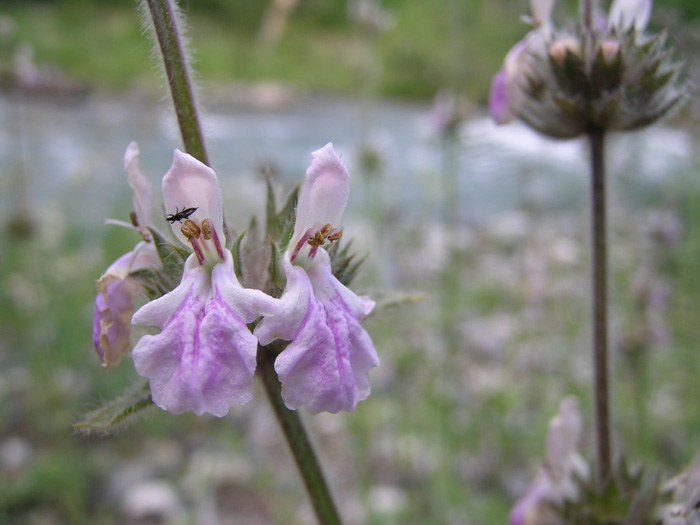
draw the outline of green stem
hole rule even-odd
[[[294,458],[301,474],[318,519],[322,525],[339,525],[341,522],[329,489],[324,477],[321,467],[298,413],[290,410],[285,405],[281,396],[281,387],[274,369],[274,360],[280,349],[276,342],[266,347],[259,346],[257,356],[257,369],[262,381],[269,400],[282,429]]]
[[[608,377],[608,343],[607,256],[605,174],[604,153],[604,133],[600,130],[589,131],[591,154],[591,174],[592,204],[591,208],[592,238],[593,322],[594,403],[595,407],[597,463],[597,472],[598,486],[602,489],[611,477],[611,450]]]
[[[458,223],[459,217],[459,192],[457,166],[458,144],[458,138],[455,133],[450,132],[442,138],[442,164],[443,218],[444,224],[453,227]]]
[[[160,49],[175,110],[177,116],[185,151],[205,164],[209,165],[208,159],[197,111],[195,99],[186,58],[178,28],[177,19],[171,0],[147,0],[157,39]]]
[[[178,31],[176,17],[171,0],[146,0],[162,55],[184,145],[187,152],[204,163],[209,164],[202,133],[197,114],[196,104],[181,40]],[[313,448],[298,414],[287,409],[281,397],[281,388],[274,369],[274,358],[281,349],[274,343],[266,347],[258,347],[258,372],[261,377],[275,414],[282,428],[293,456],[296,461],[321,525],[340,525],[340,520]]]

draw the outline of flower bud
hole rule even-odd
[[[600,52],[606,63],[611,64],[617,57],[621,50],[621,46],[619,42],[612,40],[605,40],[600,43]]]
[[[581,50],[580,43],[572,37],[567,37],[553,42],[549,47],[549,56],[560,65],[564,65],[567,54],[572,53],[579,57],[581,56]]]

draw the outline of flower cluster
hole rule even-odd
[[[557,138],[570,138],[592,129],[633,130],[649,125],[664,115],[680,101],[687,90],[687,84],[680,79],[681,64],[673,59],[667,48],[664,34],[648,36],[644,33],[650,16],[652,0],[614,0],[607,17],[592,0],[581,0],[582,21],[577,28],[557,27],[552,20],[553,0],[531,0],[531,22],[534,28],[510,50],[492,82],[489,105],[491,115],[497,123],[502,124],[518,118],[542,133]]]
[[[95,347],[105,367],[114,365],[129,349],[130,324],[156,326],[160,333],[142,336],[131,351],[137,373],[148,379],[154,404],[177,415],[187,410],[223,417],[232,405],[249,402],[258,350],[278,339],[289,342],[276,359],[275,368],[283,385],[282,397],[291,410],[305,404],[311,413],[349,411],[370,394],[369,370],[380,364],[370,337],[359,324],[375,305],[370,299],[358,296],[334,277],[327,247],[341,237],[340,222],[349,195],[349,175],[330,144],[312,153],[312,161],[299,194],[293,233],[282,259],[287,282],[280,298],[241,285],[236,275],[233,256],[225,243],[222,200],[216,173],[191,156],[176,150],[172,166],[163,178],[163,203],[174,235],[190,252],[185,259],[180,284],[134,311],[133,298],[146,288],[133,273],[144,270],[155,272],[172,262],[155,246],[160,237],[150,225],[150,190],[137,169],[138,148],[132,143],[127,151],[125,165],[134,196],[135,215],[133,223],[142,233],[143,241],[132,251],[118,259],[98,282],[94,329]]]

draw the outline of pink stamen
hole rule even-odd
[[[202,250],[202,249],[196,239],[192,238],[190,241],[194,252],[197,257],[200,266],[203,265],[204,261],[204,256]]]
[[[303,235],[293,251],[290,259],[293,263],[294,261],[301,250],[307,242],[313,235],[313,228],[309,228]]]
[[[218,236],[216,229],[210,227],[211,237],[214,243],[217,253],[221,260],[225,260],[223,249]],[[205,222],[209,222],[209,218],[208,220],[207,218]]]

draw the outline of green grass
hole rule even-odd
[[[264,11],[264,2],[205,0],[185,4],[198,77],[203,83],[277,81],[305,90],[352,94],[370,90],[381,96],[431,98],[439,88],[448,87],[479,103],[486,102],[492,76],[499,68],[507,51],[527,32],[527,26],[518,20],[526,9],[526,4],[504,0],[459,2],[454,0],[386,1],[382,3],[395,22],[394,28],[375,36],[364,35],[345,15],[345,2],[303,1],[289,18],[286,31],[278,44],[267,48],[260,45],[257,36]],[[10,2],[2,11],[16,22],[16,41],[32,43],[38,64],[57,66],[68,75],[101,90],[119,91],[131,87],[158,89],[158,82],[152,73],[151,44],[141,32],[133,2],[121,0],[109,2],[49,1]],[[682,9],[681,0],[666,0],[673,7]],[[575,5],[569,1],[563,8],[575,13]]]
[[[505,1],[482,3],[458,4],[443,0],[440,5],[424,2],[387,4],[397,24],[393,29],[377,37],[365,37],[339,12],[317,5],[305,4],[292,14],[286,32],[278,45],[267,48],[257,42],[257,33],[261,12],[240,12],[241,4],[233,3],[227,8],[225,3],[205,11],[201,6],[189,14],[188,24],[198,76],[202,82],[252,82],[273,80],[286,83],[303,90],[357,94],[368,86],[382,95],[429,97],[439,88],[447,85],[483,102],[486,98],[491,77],[500,65],[504,54],[526,28],[518,22],[518,9]],[[16,22],[16,40],[31,43],[35,50],[37,64],[54,64],[70,76],[103,90],[122,90],[132,86],[158,86],[152,73],[151,45],[141,31],[135,11],[128,3],[119,2],[111,4],[60,2],[50,3],[29,2],[9,5],[5,12]]]

